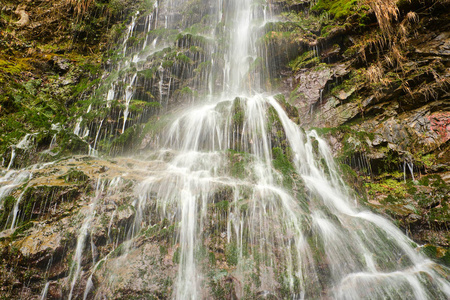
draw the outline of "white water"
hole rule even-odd
[[[11,155],[10,161],[7,167],[7,170],[10,170],[13,165],[15,157],[16,157],[16,149],[27,150],[32,146],[34,137],[37,134],[26,134],[18,143],[17,145],[12,146]]]
[[[133,90],[133,86],[136,79],[137,74],[134,74],[131,79],[130,82],[130,84],[126,87],[125,96],[125,106],[124,115],[123,119],[124,119],[123,123],[122,134],[125,130],[126,124],[129,112],[129,105],[134,92]]]
[[[424,258],[411,248],[412,242],[384,218],[357,208],[354,199],[350,197],[340,178],[327,145],[314,131],[304,135],[299,127],[290,120],[276,100],[269,96],[257,95],[240,100],[245,117],[241,131],[235,132],[233,126],[233,104],[229,101],[220,101],[192,109],[178,118],[168,129],[164,148],[161,152],[161,161],[168,150],[174,154],[173,159],[166,161],[166,168],[156,170],[142,183],[138,193],[140,197],[135,206],[138,211],[143,209],[151,200],[147,194],[157,198],[161,219],[166,218],[179,225],[178,242],[181,249],[180,263],[174,299],[197,299],[202,297],[202,281],[206,275],[201,273],[196,255],[205,238],[202,234],[209,219],[208,208],[214,204],[214,195],[219,190],[226,188],[231,190],[226,233],[229,242],[236,244],[239,251],[238,265],[232,275],[244,282],[247,259],[252,259],[252,254],[261,251],[269,269],[276,268],[284,269],[285,279],[294,298],[303,295],[314,298],[320,295],[338,299],[366,299],[394,298],[398,295],[409,295],[418,299],[444,299],[450,295],[446,290],[450,286],[435,271],[436,265]],[[304,182],[305,192],[288,190],[282,183],[282,174],[274,168],[272,161],[272,144],[266,129],[270,123],[265,113],[270,106],[277,112],[291,150],[296,173],[300,175],[298,183]],[[236,178],[228,175],[230,163],[228,150],[237,147],[252,157],[246,167],[249,175],[244,178]],[[272,274],[260,279],[267,290],[276,290],[278,279]],[[319,269],[325,266],[329,273],[326,279],[321,278]],[[329,171],[325,171],[321,161],[325,161]],[[250,257],[244,257],[242,252],[251,252]],[[316,151],[313,146],[314,141],[319,143]],[[430,283],[426,278],[433,278]]]
[[[96,215],[96,209],[99,202],[103,197],[102,193],[107,190],[106,196],[110,196],[114,194],[117,188],[121,183],[121,176],[109,180],[103,180],[99,177],[97,181],[95,195],[92,200],[88,205],[88,206],[81,210],[81,213],[84,218],[79,231],[75,250],[72,263],[70,267],[70,272],[68,278],[70,278],[70,292],[67,299],[71,300],[74,295],[73,293],[76,285],[82,275],[82,260],[85,254],[87,244],[91,247],[92,259],[95,271],[99,262],[106,260],[107,256],[97,263],[95,261],[96,247],[92,240],[91,231],[91,225]],[[84,300],[93,286],[92,278],[93,273],[88,279],[83,296]],[[91,237],[90,243],[86,243],[89,236]]]
[[[85,247],[86,239],[89,235],[89,229],[92,221],[95,216],[95,209],[99,198],[104,189],[104,181],[103,183],[99,177],[97,184],[95,200],[88,205],[88,211],[85,217],[79,232],[75,251],[72,264],[70,267],[70,273],[69,278],[71,278],[70,289],[68,300],[71,300],[73,296],[73,291],[76,283],[79,278],[81,270],[81,265]]]
[[[15,148],[12,148],[11,152],[11,156],[10,161],[7,167],[7,170],[10,170],[14,161],[16,155]]]
[[[172,299],[203,299],[209,297],[208,276],[204,270],[218,271],[219,267],[207,265],[200,253],[217,234],[210,229],[216,224],[222,244],[232,247],[233,262],[224,269],[234,280],[236,294],[240,298],[245,296],[244,284],[249,282],[252,292],[269,297],[282,289],[286,291],[283,297],[294,299],[444,299],[450,298],[450,285],[444,277],[447,270],[422,257],[411,245],[412,241],[387,220],[368,211],[358,208],[357,199],[352,198],[341,178],[326,142],[313,131],[306,133],[288,118],[282,107],[272,95],[254,92],[265,88],[257,86],[258,75],[250,72],[250,66],[259,53],[256,46],[257,30],[270,18],[266,3],[258,3],[248,0],[229,0],[226,5],[220,1],[216,8],[217,22],[223,21],[229,33],[226,48],[214,47],[210,50],[223,53],[216,61],[223,61],[223,68],[206,75],[205,79],[220,78],[221,93],[214,93],[216,83],[208,82],[209,92],[204,103],[199,98],[193,107],[184,109],[160,135],[161,149],[149,149],[159,163],[148,167],[148,175],[136,189],[133,201],[136,215],[129,237],[137,237],[145,223],[151,226],[166,218],[175,228],[176,236],[172,246],[179,248],[180,258],[177,275],[174,281]],[[90,232],[90,225],[96,216],[97,200],[105,185],[99,180],[96,197],[83,210],[83,220],[79,230],[68,283],[69,299],[75,298],[74,290],[83,274],[81,265]],[[96,290],[94,276],[100,262],[106,260],[107,256],[98,262],[94,262],[84,290],[83,299],[88,299],[91,292]],[[226,201],[228,205],[221,215],[213,212],[219,201]],[[176,10],[182,1],[170,1],[164,11]],[[136,15],[129,26],[124,44],[124,56],[126,40],[132,36]],[[131,99],[134,78],[127,83],[126,99]],[[281,155],[289,160],[287,172],[277,161]],[[107,95],[107,102],[112,101],[115,95],[113,85]],[[113,193],[119,178],[110,182],[109,193]],[[160,95],[163,95],[164,74],[161,69]],[[171,18],[165,16],[164,27],[171,27]],[[274,137],[281,133],[282,145],[276,143]],[[128,117],[127,108],[124,112],[123,132]],[[258,287],[253,281],[255,275],[260,280]],[[115,280],[99,283],[112,286]],[[126,241],[126,249],[133,247],[132,242]],[[80,121],[75,134],[81,133]],[[100,129],[98,129],[94,144],[95,148]],[[109,221],[109,234],[114,213]],[[217,225],[223,220],[224,226]],[[91,248],[96,249],[91,240]]]
[[[405,299],[446,299],[450,297],[448,282],[438,274],[440,267],[423,257],[411,246],[412,242],[387,220],[357,207],[357,200],[350,197],[335,165],[327,144],[313,131],[305,135],[299,127],[290,120],[279,103],[270,95],[255,93],[255,75],[249,72],[251,63],[257,56],[255,38],[259,12],[267,19],[266,10],[251,0],[231,0],[218,15],[225,15],[225,27],[230,32],[228,48],[224,50],[223,92],[221,97],[207,97],[210,101],[187,110],[174,120],[162,135],[165,142],[156,153],[166,166],[150,170],[149,176],[137,190],[138,200],[134,203],[137,213],[135,233],[145,216],[145,209],[156,197],[159,219],[167,219],[178,227],[176,242],[180,250],[180,260],[173,298],[178,299],[204,299],[206,276],[202,271],[198,252],[206,245],[208,238],[205,233],[210,223],[215,221],[209,209],[215,205],[215,195],[222,190],[230,191],[222,200],[230,202],[226,214],[226,230],[222,233],[227,239],[228,244],[236,246],[237,264],[230,272],[240,283],[248,281],[248,269],[253,267],[257,255],[263,257],[264,276],[260,277],[260,289],[275,294],[281,285],[288,287],[291,298],[380,299],[401,297]],[[296,184],[290,188],[284,182],[284,176],[273,160],[282,150],[293,164]],[[271,127],[274,123],[278,119],[287,144],[274,153]],[[245,160],[240,176],[232,173],[234,159]],[[243,287],[235,287],[239,298],[244,295]],[[167,153],[172,153],[171,159],[167,159]],[[275,117],[269,118],[270,110]]]
[[[45,285],[43,290],[41,294],[40,300],[45,300],[47,297],[48,290],[49,288],[49,284],[51,283],[47,282]]]
[[[14,229],[16,224],[17,219],[19,211],[19,206],[23,197],[24,191],[20,194],[20,195],[15,203],[14,207],[13,208],[12,215],[13,217],[10,229]]]
[[[31,175],[28,171],[20,172],[13,171],[9,171],[4,177],[0,178],[0,184],[2,185],[0,188],[0,209],[4,208],[3,207],[3,199],[10,195],[12,191],[21,185],[29,179]]]
[[[138,10],[132,18],[130,25],[129,25],[127,30],[126,35],[123,41],[123,56],[126,56],[127,48],[127,43],[129,39],[133,34],[134,28],[135,28],[136,20],[139,15],[140,12]]]

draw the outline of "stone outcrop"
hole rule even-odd
[[[449,36],[448,20],[450,9],[448,1],[399,1],[396,6],[387,6],[385,16],[363,4],[378,5],[376,1],[346,6],[334,6],[325,1],[319,1],[312,9],[300,10],[296,14],[309,20],[302,22],[315,24],[306,35],[310,40],[310,47],[299,52],[299,56],[289,63],[291,75],[285,78],[286,98],[299,110],[300,122],[304,127],[312,128],[327,136],[344,170],[349,166],[357,173],[348,174],[348,180],[358,190],[366,190],[368,204],[396,219],[418,243],[431,243],[448,249],[448,236],[444,233],[449,224],[447,211],[449,206],[448,190],[450,165],[449,160],[449,113],[450,109]],[[434,205],[425,205],[422,200],[425,195],[432,195]],[[326,12],[329,18],[324,20],[316,17]]]
[[[82,156],[66,157],[74,153],[87,153],[92,145],[100,122],[119,129],[123,99],[108,114],[91,117],[83,107],[101,75],[111,71],[115,54],[102,54],[107,41],[114,41],[139,1],[101,1],[103,15],[92,6],[83,11],[63,6],[71,1],[49,1],[8,1],[1,10],[8,18],[0,18],[0,151],[5,169],[11,160],[13,170],[41,161],[58,161],[35,170],[32,178],[19,182],[0,205],[0,238],[0,296],[9,299],[33,299],[42,293],[48,283],[47,296],[54,299],[68,296],[76,267],[80,265],[79,279],[73,287],[74,298],[82,299],[89,282],[105,281],[109,273],[122,274],[96,293],[110,299],[135,299],[151,293],[158,299],[170,298],[179,257],[170,226],[157,218],[151,230],[137,234],[125,263],[122,255],[137,212],[128,204],[130,195],[140,175],[136,170],[146,167],[143,162],[125,158],[97,159]],[[314,129],[327,137],[341,166],[343,177],[364,199],[361,204],[391,217],[432,259],[450,265],[449,237],[450,149],[450,37],[448,0],[398,1],[398,18],[388,22],[400,35],[381,31],[376,14],[365,1],[353,1],[349,9],[326,6],[329,1],[288,1],[273,1],[273,9],[284,13],[277,24],[268,24],[264,42],[274,74],[266,82],[276,90],[283,90],[284,97],[277,98],[293,120],[308,129]],[[174,107],[190,101],[195,91],[183,89],[184,83],[199,80],[171,67],[176,62],[193,71],[201,65],[201,61],[182,62],[157,57],[145,63],[150,70],[165,62],[168,67],[163,71],[142,72],[137,75],[137,94],[141,101],[151,102],[154,97],[166,98],[165,90],[175,94],[169,106]],[[126,152],[132,148],[139,152],[158,143],[157,130],[166,123],[158,108],[152,107],[131,122],[126,135],[114,130],[115,140],[103,150],[113,154]],[[219,235],[207,245],[213,260],[226,269],[232,266],[224,236]],[[284,136],[280,136],[276,118],[268,131],[278,151],[274,155],[279,164],[288,161]],[[215,273],[213,288],[237,297],[233,287],[240,284],[239,279]],[[84,140],[73,133],[77,115],[85,115],[93,120],[90,136]],[[199,36],[181,35],[176,50],[193,59],[201,52],[190,44]],[[230,153],[230,169],[237,176],[245,171],[246,158],[241,153]],[[89,233],[82,244],[84,255],[77,262],[75,253],[83,222],[89,222]],[[22,194],[23,200],[18,206],[20,214],[14,229],[10,230],[15,202]],[[27,133],[36,133],[27,148],[16,147]],[[137,19],[137,35],[140,39],[146,22],[144,17]],[[218,203],[229,195],[226,190],[219,190],[216,197]],[[261,291],[258,299],[272,299],[276,296]],[[126,10],[123,16],[112,3]],[[193,11],[192,22],[197,21],[199,14]],[[297,178],[283,178],[288,184]],[[89,221],[88,216],[95,213],[95,220]],[[161,52],[170,58],[173,52]],[[118,182],[113,180],[126,173]]]
[[[14,13],[20,17],[19,21],[15,22],[18,27],[22,27],[27,25],[30,23],[30,19],[28,14],[25,9],[26,9],[26,6],[24,5],[18,5]]]

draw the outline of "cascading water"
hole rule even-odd
[[[190,57],[180,74],[190,72],[198,75],[185,90],[199,91],[198,96],[191,92],[189,102],[194,99],[192,106],[171,114],[171,121],[155,138],[153,149],[149,149],[139,170],[124,167],[121,174],[108,181],[98,180],[96,193],[80,211],[70,269],[63,286],[68,298],[99,299],[112,297],[115,286],[121,287],[123,280],[120,276],[129,268],[138,248],[156,237],[146,238],[160,224],[165,232],[174,231],[169,239],[176,275],[172,276],[173,285],[165,298],[182,299],[448,299],[450,295],[447,269],[425,258],[414,249],[410,240],[387,220],[359,207],[357,200],[344,185],[326,142],[314,131],[306,132],[290,119],[283,107],[283,102],[264,88],[263,71],[255,67],[263,56],[259,39],[270,16],[272,1],[239,0],[201,1],[206,8],[200,18],[206,27],[198,31],[189,20],[179,19],[179,12],[188,7],[189,0],[155,1],[153,8],[157,12],[146,16],[144,46],[126,60],[123,67],[129,69],[132,62],[136,67],[120,80],[112,82],[105,96],[107,106],[118,97],[124,97],[122,133],[126,130],[130,104],[139,72],[145,71],[147,61],[158,55],[164,58],[171,52],[163,50],[171,43],[151,31],[174,30],[180,34],[175,43],[195,50],[195,58],[203,64],[189,71]],[[128,209],[116,205],[114,197],[117,186],[127,186],[129,173],[135,173],[133,179],[137,184],[130,199],[125,199],[133,212],[131,221],[121,216],[126,229],[119,237],[112,234],[114,221]],[[168,73],[164,62],[153,66],[160,103],[170,108],[167,103],[180,79]],[[0,190],[0,201],[32,175],[9,173],[4,181],[9,184]],[[115,212],[101,220],[107,238],[94,240],[94,225],[97,217],[112,206]],[[122,56],[127,56],[127,41],[133,34],[138,14],[127,29]],[[80,136],[89,131],[80,118],[73,132]],[[110,245],[100,258],[95,256],[96,242]],[[18,200],[8,225],[14,230],[20,204]],[[47,282],[40,294],[44,300],[52,287]],[[102,120],[95,134],[94,150],[103,124]],[[229,289],[226,295],[219,282]]]
[[[210,78],[222,78],[222,93],[218,96],[209,95],[207,103],[198,105],[177,117],[161,136],[164,141],[161,150],[156,149],[152,157],[161,162],[140,185],[136,192],[138,197],[133,205],[137,211],[134,232],[138,232],[150,204],[155,205],[158,219],[166,219],[176,227],[176,244],[179,248],[179,266],[173,297],[177,299],[194,299],[207,298],[205,263],[200,253],[212,239],[208,234],[211,225],[222,221],[210,212],[220,199],[226,207],[223,217],[227,226],[216,226],[233,256],[231,275],[242,285],[251,281],[253,271],[259,276],[257,289],[273,295],[282,285],[291,299],[333,298],[340,299],[447,299],[450,295],[450,286],[442,275],[445,271],[413,250],[411,241],[385,219],[358,208],[355,200],[349,194],[340,178],[327,145],[314,131],[305,134],[287,115],[279,103],[269,94],[255,94],[256,84],[262,80],[250,69],[258,54],[257,43],[258,23],[265,23],[266,9],[262,4],[249,0],[231,0],[218,4],[216,12],[224,28],[227,45],[223,48],[213,48],[214,53],[221,53],[223,70],[213,70]],[[284,144],[274,145],[273,128],[283,136]],[[235,287],[238,298],[247,296],[244,287]],[[166,10],[174,11],[181,3],[171,2]],[[171,27],[170,18],[166,18],[165,27]]]
[[[445,299],[449,294],[449,285],[438,273],[440,268],[417,254],[411,247],[412,242],[386,220],[367,211],[358,209],[340,179],[327,145],[314,131],[305,135],[298,126],[290,120],[276,100],[269,96],[257,95],[232,101],[220,101],[193,109],[176,120],[168,130],[166,142],[159,156],[162,161],[169,150],[173,158],[165,160],[166,166],[156,170],[142,183],[138,193],[140,197],[135,207],[140,210],[155,198],[158,203],[160,218],[170,220],[179,226],[180,261],[175,299],[196,299],[205,297],[201,287],[202,275],[198,253],[209,238],[204,233],[206,224],[220,220],[212,220],[207,207],[214,205],[215,194],[222,190],[227,191],[229,204],[224,232],[228,243],[236,247],[236,268],[233,274],[239,282],[246,282],[248,269],[255,268],[253,261],[258,254],[264,258],[260,287],[268,291],[277,290],[280,280],[289,287],[289,293],[294,299],[329,297],[339,299],[378,299],[382,298],[423,299]],[[272,160],[275,155],[267,129],[270,123],[265,111],[273,108],[285,133],[295,172],[303,183],[302,188],[290,190],[283,183],[283,175]],[[228,149],[237,149],[249,156],[242,172],[244,176],[230,176],[230,153]],[[238,102],[244,116],[239,132],[233,119]],[[321,161],[325,162],[326,172]]]

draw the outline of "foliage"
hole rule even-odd
[[[359,23],[364,23],[368,21],[367,15],[368,7],[364,5],[366,1],[362,0],[340,0],[336,1],[332,0],[319,0],[313,8],[313,11],[327,11],[335,19],[341,21],[345,21],[349,17],[353,15],[358,15]]]

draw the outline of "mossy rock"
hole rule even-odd
[[[233,124],[238,131],[242,128],[244,123],[245,117],[245,112],[244,110],[241,102],[244,101],[239,98],[235,98],[234,102],[233,100],[232,113],[232,120]]]
[[[323,11],[327,11],[335,20],[341,21],[345,21],[350,17],[356,15],[358,23],[363,25],[369,22],[371,20],[367,14],[370,9],[368,6],[362,5],[366,2],[359,0],[336,0],[338,1],[330,0],[319,0],[312,9],[319,12]]]
[[[273,167],[281,173],[283,177],[283,185],[287,188],[292,188],[295,184],[294,180],[296,172],[295,167],[291,161],[292,154],[292,150],[288,147],[284,150],[278,147],[272,148],[272,156],[273,158],[272,163]]]
[[[68,183],[84,184],[85,183],[89,180],[89,176],[88,176],[83,172],[79,170],[71,169],[70,169],[67,174],[66,174],[62,176],[58,177],[58,179],[64,179],[65,182]]]
[[[213,201],[216,205],[220,206],[222,205],[217,205],[220,203],[226,201],[224,202],[232,201],[233,199],[234,192],[232,187],[230,186],[221,186],[215,191],[214,192],[213,197]]]
[[[19,227],[27,223],[32,220],[38,220],[49,217],[47,216],[61,213],[55,210],[62,202],[73,202],[78,198],[80,194],[85,193],[90,190],[90,185],[69,186],[40,186],[28,187],[21,196],[20,199],[15,227]],[[17,200],[9,196],[5,202],[2,216],[0,218],[0,225],[5,226],[10,226],[12,221],[13,216],[12,215],[14,206]]]
[[[230,175],[234,177],[243,179],[244,178],[250,174],[250,170],[251,158],[250,154],[249,154],[245,152],[240,152],[233,150],[228,150],[229,165],[228,163]]]
[[[13,210],[14,205],[16,201],[16,198],[12,196],[9,196],[3,199],[3,208],[1,212],[0,210],[0,228],[5,228],[7,224],[10,220],[9,221],[11,211]]]

